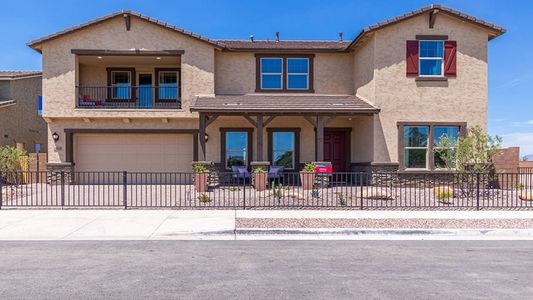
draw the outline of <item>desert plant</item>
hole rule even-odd
[[[279,203],[284,196],[283,185],[281,184],[276,185],[276,184],[273,180],[272,183],[272,194],[276,200],[278,200]]]
[[[22,162],[24,157],[25,159],[27,155],[26,151],[17,149],[11,146],[2,146],[0,149],[0,171],[4,173],[3,178],[0,178],[0,180],[4,180],[10,183],[15,184],[19,183],[20,175],[15,173],[17,172],[23,171],[23,167]]]
[[[200,174],[204,173],[208,173],[208,170],[204,165],[200,164],[194,164],[193,167],[193,172],[196,173],[200,173]]]
[[[337,200],[339,204],[339,205],[344,206],[348,205],[347,204],[346,195],[345,197],[344,193],[340,192],[335,192],[336,198],[337,196]]]
[[[198,200],[202,203],[208,203],[212,201],[212,199],[207,195],[208,194],[202,193],[198,196]]]
[[[255,174],[264,174],[268,172],[263,168],[259,167],[258,167],[255,168],[251,171]]]
[[[309,163],[305,163],[303,168],[302,171],[305,172],[311,173],[315,172],[315,167],[316,167],[314,162],[307,162]]]

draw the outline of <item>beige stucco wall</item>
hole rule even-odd
[[[215,90],[216,94],[243,94],[254,93],[256,89],[256,60],[255,53],[217,52],[215,56]],[[346,53],[316,53],[314,59],[314,86],[315,94],[353,94],[353,75],[352,71],[353,59],[353,55]]]
[[[17,142],[22,142],[28,152],[35,152],[35,143],[40,143],[42,152],[47,152],[46,135],[46,124],[42,117],[38,116],[38,96],[41,95],[41,76],[0,82],[4,86],[9,86],[3,90],[10,92],[3,96],[0,100],[15,100],[17,104],[0,108],[0,145],[6,145],[15,146]]]
[[[397,123],[401,121],[410,122],[467,122],[467,126],[478,125],[486,129],[488,96],[487,81],[487,33],[479,28],[443,15],[438,16],[433,29],[428,29],[428,15],[422,15],[396,25],[387,27],[377,32],[356,52],[356,66],[364,70],[355,81],[357,94],[363,95],[381,108],[381,113],[374,118],[374,155],[373,162],[398,162],[398,140]],[[457,64],[457,78],[451,78],[446,82],[421,82],[405,76],[405,49],[407,40],[414,40],[417,34],[428,34],[448,35],[450,40],[456,40],[458,45]],[[373,57],[374,71],[370,73],[366,64],[357,57],[358,53],[362,53],[369,58]],[[371,81],[369,75],[373,74]]]
[[[120,16],[75,32],[46,42],[42,45],[43,67],[43,94],[45,101],[44,116],[50,118],[75,117],[189,117],[193,115],[188,111],[189,104],[195,95],[204,94],[210,95],[214,93],[214,56],[215,48],[207,43],[161,27],[135,17],[131,19],[131,31],[126,31],[123,18]],[[181,58],[181,66],[182,94],[183,108],[178,111],[156,111],[141,110],[133,111],[126,110],[120,111],[75,110],[75,87],[79,77],[77,56],[71,53],[71,49],[112,49],[116,50],[133,49],[162,50],[185,50]]]

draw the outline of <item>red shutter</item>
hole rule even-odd
[[[446,76],[455,77],[457,74],[457,66],[456,68],[457,60],[457,42],[455,41],[445,41],[444,52],[444,75]]]
[[[419,73],[419,42],[416,40],[410,40],[412,41],[407,41],[406,54],[406,73],[407,77],[417,77]]]

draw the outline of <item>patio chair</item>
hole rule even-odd
[[[244,184],[246,181],[246,180],[251,178],[251,175],[246,166],[233,166],[231,167],[232,171],[232,178],[238,182],[239,182],[242,180]]]
[[[270,166],[268,172],[268,182],[270,183],[273,181],[277,183],[279,183],[283,177],[284,166]]]

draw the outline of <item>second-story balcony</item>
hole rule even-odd
[[[106,109],[181,109],[180,87],[170,85],[164,86],[139,86],[115,85],[113,86],[77,86],[77,108]]]

